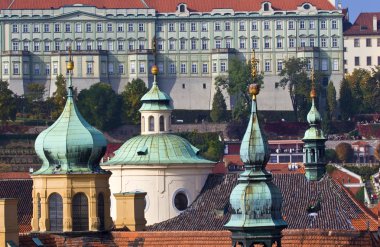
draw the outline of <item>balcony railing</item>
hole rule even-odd
[[[300,52],[315,52],[319,51],[319,47],[303,46],[305,47],[301,46],[303,47],[297,47],[297,51]]]
[[[234,53],[236,50],[233,48],[216,48],[211,50],[213,51],[211,52],[216,53]]]
[[[9,56],[9,55],[14,56],[29,56],[31,53],[28,51],[23,51],[21,50],[17,51],[10,50],[6,51],[2,51],[2,55]]]

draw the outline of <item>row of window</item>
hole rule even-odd
[[[271,27],[273,24],[276,30],[283,30],[286,23],[282,20],[276,20],[274,23],[268,20],[266,20],[261,23],[258,21],[251,21],[250,26],[252,31],[258,31],[261,24],[263,30],[271,30]],[[200,27],[200,31],[205,32],[209,32],[209,23],[205,22],[198,23],[196,22],[192,22],[188,23],[184,22],[180,22],[178,25],[178,30],[181,32],[185,32],[188,30],[192,32],[198,32],[198,26]],[[295,21],[290,19],[287,23],[287,30],[294,30],[297,25],[299,29],[307,29],[312,30],[316,29],[316,20],[310,20],[309,21],[303,20]],[[213,31],[232,31],[232,27],[234,23],[230,21],[226,21],[222,22],[221,21],[217,21],[213,23]],[[238,21],[238,31],[246,31],[247,27],[247,21]],[[176,27],[175,23],[168,23],[167,28],[169,32],[176,32]],[[157,23],[156,28],[156,32],[164,32],[165,25],[162,23]],[[328,20],[320,20],[320,29],[327,29],[328,25]],[[331,29],[338,29],[338,20],[331,20]]]
[[[51,23],[39,24],[40,23],[32,24],[28,24],[12,24],[12,33],[20,33],[18,32],[27,33],[31,32],[36,33],[41,33],[39,32],[49,33],[52,31],[56,33],[62,32],[69,33],[75,32],[80,33],[84,32],[91,33],[95,31],[98,32],[112,32],[116,31],[119,32],[123,32],[126,30],[129,32],[133,32],[136,30],[139,32],[145,32],[145,23],[140,23],[136,24],[137,26],[137,30],[134,23],[128,23],[127,26],[123,23],[118,23],[115,25],[112,23],[96,23],[96,26],[92,23],[73,23],[75,24],[69,23],[65,23],[63,24],[59,23],[49,24]]]
[[[366,43],[366,47],[372,47],[372,38],[367,38],[365,39]],[[360,47],[360,38],[355,38],[354,41],[354,47]],[[377,40],[377,47],[380,47],[380,38],[375,39]]]
[[[366,65],[369,66],[376,65],[374,64],[373,64],[372,60],[372,56],[367,56],[366,59]],[[356,57],[355,56],[354,61],[355,66],[360,66],[360,57]],[[380,67],[380,56],[378,56],[377,59],[377,65],[379,65]]]
[[[105,41],[100,40],[95,42],[93,41],[83,41],[75,41],[74,46],[74,50],[107,50],[111,51],[115,50],[115,41],[111,40]],[[62,48],[63,42],[54,40],[53,45],[51,41],[33,41],[33,51],[38,52],[42,51],[42,44],[44,52],[55,51],[60,51]],[[308,38],[304,37],[298,39],[294,37],[288,37],[288,47],[293,48],[297,47],[297,41],[299,47],[315,47],[316,45],[317,38],[312,37]],[[188,40],[184,39],[180,39],[178,43],[174,38],[167,41],[167,50],[187,50],[188,46]],[[232,38],[228,38],[223,41],[222,39],[215,39],[213,48],[219,49],[220,48],[232,48],[234,47]],[[127,50],[133,50],[137,49],[142,50],[146,48],[146,40],[139,40],[137,41],[131,40],[127,42]],[[27,51],[31,51],[31,41],[12,41],[12,51],[20,51],[20,44],[22,44],[22,50]],[[284,37],[275,37],[275,47],[279,49],[284,48]],[[125,46],[126,41],[122,40],[116,40],[116,51],[124,51],[126,47]],[[263,42],[264,49],[272,49],[272,38],[268,37],[264,37]],[[209,40],[203,38],[200,42],[200,50],[209,50]],[[247,38],[241,37],[239,40],[238,49],[247,49]],[[195,39],[190,39],[190,50],[198,50],[199,40]],[[158,40],[155,48],[159,51],[163,51],[165,48],[165,40]],[[331,48],[339,48],[339,37],[331,37]],[[260,43],[258,38],[252,38],[251,48],[258,49]],[[320,47],[327,48],[329,38],[322,37],[320,40]],[[73,41],[67,41],[64,43],[66,51],[73,45]]]
[[[201,73],[204,74],[209,74],[209,63],[183,62],[176,63],[172,62],[167,65],[167,74],[186,74],[188,73],[195,74]],[[228,65],[227,61],[220,61],[219,63],[215,61],[216,62],[212,62],[212,73],[223,73],[228,71]],[[105,62],[101,62],[101,74],[115,74],[115,64],[113,63],[106,64]],[[91,76],[94,72],[94,62],[86,62],[86,74]],[[268,59],[263,62],[264,68],[264,72],[272,72],[272,60]],[[327,58],[321,60],[321,71],[329,71],[329,62]],[[129,64],[129,74],[137,74],[136,62],[132,60]],[[43,73],[41,64],[35,63],[33,69],[34,75],[40,75]],[[13,62],[13,75],[20,75],[20,62]],[[339,71],[339,59],[332,59],[331,69],[334,71]],[[138,73],[147,73],[145,62],[138,62]],[[276,71],[281,72],[283,68],[283,60],[277,60],[276,65]],[[119,74],[125,74],[125,64],[119,63],[117,67]],[[3,63],[3,75],[9,75],[9,63]],[[59,73],[58,68],[58,63],[53,61],[53,67],[52,74],[56,75]],[[23,63],[23,74],[29,74],[29,68],[28,63]],[[50,64],[45,64],[45,75],[50,75],[51,71]],[[161,72],[165,74],[164,64],[159,61],[158,67]],[[307,63],[307,70],[312,69],[312,59],[306,59]],[[319,71],[319,60],[314,60],[314,68]],[[355,66],[357,61],[359,64],[359,58],[355,56]],[[380,61],[380,57],[378,57],[378,64]],[[368,57],[367,59],[367,66],[368,64]]]
[[[80,22],[76,23],[56,23],[52,24],[48,23],[40,24],[41,23],[29,24],[12,24],[12,33],[30,33],[28,32],[38,33],[42,32],[46,33],[55,32],[55,33],[62,32],[70,33],[73,32],[80,33],[85,32],[90,33],[95,31],[98,32],[126,32],[124,31],[133,32],[136,30],[139,32],[145,32],[146,28],[144,23],[136,23],[138,24],[130,23],[83,23]],[[178,30],[185,33],[188,29],[192,32],[197,32],[199,27],[202,32],[206,32],[209,31],[209,22],[200,22],[202,23],[192,22],[189,23],[183,22],[178,23]],[[316,20],[298,20],[300,21],[289,20],[287,23],[287,30],[294,30],[297,25],[299,29],[309,29],[313,30],[316,29]],[[231,31],[232,29],[233,22],[229,21],[217,21],[213,23],[214,31]],[[275,20],[274,25],[276,30],[284,30],[284,20]],[[262,22],[262,30],[271,30],[272,21],[266,20]],[[239,21],[238,24],[239,31],[246,31],[247,21]],[[250,26],[253,31],[258,30],[261,24],[257,21],[251,21]],[[168,32],[176,32],[176,26],[174,22],[167,24]],[[327,29],[328,25],[328,20],[320,20],[320,29]],[[165,24],[161,23],[157,23],[156,28],[156,32],[163,32]],[[330,24],[331,29],[338,29],[338,21],[334,19]]]

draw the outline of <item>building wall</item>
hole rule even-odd
[[[116,220],[116,203],[113,193],[138,191],[147,192],[146,199],[145,217],[148,225],[160,222],[179,215],[180,211],[174,207],[174,197],[179,192],[184,192],[188,200],[188,206],[192,203],[199,194],[208,176],[211,172],[213,166],[201,165],[200,167],[195,165],[180,165],[182,166],[160,167],[123,166],[121,167],[106,167],[113,172],[110,178],[111,200],[111,216]]]
[[[214,81],[217,75],[227,75],[228,63],[234,56],[246,61],[250,57],[252,49],[255,49],[259,60],[259,71],[264,73],[264,88],[262,92],[266,100],[261,101],[260,110],[292,110],[291,102],[287,91],[276,87],[283,62],[290,57],[298,57],[310,60],[308,71],[312,67],[323,72],[325,76],[323,83],[326,87],[330,79],[338,86],[343,74],[343,50],[342,17],[340,10],[327,11],[319,10],[312,6],[308,10],[302,6],[293,11],[260,10],[255,12],[236,12],[231,9],[220,9],[209,12],[190,12],[158,13],[153,9],[99,9],[87,6],[66,6],[58,9],[44,10],[1,10],[0,20],[1,79],[9,81],[11,89],[18,94],[24,94],[27,83],[36,82],[46,85],[48,95],[52,95],[55,89],[55,79],[58,74],[66,74],[65,67],[68,46],[72,46],[74,59],[76,66],[74,70],[75,87],[80,90],[100,81],[110,83],[116,92],[121,92],[126,84],[134,78],[143,78],[149,86],[153,79],[150,75],[150,68],[155,62],[160,70],[159,79],[161,88],[172,96],[174,109],[210,109],[215,91]],[[233,101],[225,92],[228,108],[233,107]],[[152,52],[154,36],[156,40],[157,54]],[[70,25],[70,30],[65,29]]]

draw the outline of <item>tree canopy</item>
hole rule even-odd
[[[13,91],[9,89],[9,85],[7,81],[4,81],[0,80],[0,119],[2,123],[4,123],[8,120],[10,120],[14,121],[16,117],[16,108],[15,99]]]
[[[329,119],[332,119],[335,113],[337,104],[336,97],[336,90],[334,85],[332,81],[330,81],[327,88],[327,100],[326,98],[327,104],[327,111]]]
[[[122,105],[121,97],[115,93],[109,84],[99,82],[93,85],[89,89],[85,89],[80,92],[78,96],[78,106],[81,113],[88,122],[92,125],[96,127],[101,130],[109,130],[114,128],[120,125],[121,119],[121,103]]]
[[[219,87],[216,87],[216,93],[215,93],[213,98],[212,109],[210,113],[210,116],[213,122],[219,122],[224,121],[226,120],[227,108],[225,100],[223,95]]]
[[[343,120],[346,120],[353,115],[352,104],[353,104],[353,100],[351,91],[348,80],[344,78],[341,83],[340,86],[340,99],[339,97],[340,112]]]
[[[134,79],[129,83],[125,86],[124,90],[121,95],[122,95],[123,102],[124,106],[124,115],[128,123],[137,124],[141,123],[140,122],[140,116],[139,109],[141,108],[142,104],[141,100],[142,96],[148,92],[148,88],[146,86],[144,81],[138,78],[139,79]]]
[[[336,154],[338,159],[342,162],[350,162],[352,161],[354,156],[354,152],[350,144],[349,143],[341,142],[343,143],[339,143],[335,148]]]
[[[238,58],[234,58],[229,61],[228,67],[228,75],[217,76],[215,79],[216,86],[226,89],[229,94],[235,102],[232,113],[233,120],[237,120],[246,119],[249,114],[249,109],[251,99],[248,94],[247,91],[248,86],[253,83],[256,83],[260,85],[263,84],[263,74],[258,74],[254,79],[251,73],[251,62],[246,63]]]
[[[57,76],[55,84],[56,86],[56,90],[51,98],[51,102],[52,101],[54,105],[54,109],[52,113],[52,116],[55,120],[60,115],[64,108],[67,97],[66,81],[63,75],[61,74]]]

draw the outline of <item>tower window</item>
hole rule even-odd
[[[182,84],[182,88],[185,89],[186,88],[185,84]]]
[[[154,117],[153,116],[149,116],[148,120],[149,122],[149,131],[154,131]]]
[[[177,193],[174,198],[174,205],[177,210],[182,211],[186,209],[188,205],[188,199],[186,195],[183,191],[181,191]]]
[[[160,132],[161,131],[165,131],[164,118],[164,116],[160,116],[159,121]]]
[[[264,3],[264,11],[269,11],[269,3]]]
[[[50,231],[57,231],[62,232],[63,230],[63,208],[62,197],[57,193],[53,193],[49,198],[49,215],[50,227]]]
[[[73,231],[88,231],[89,229],[88,202],[87,196],[83,193],[78,193],[73,197],[72,204],[72,213]]]

